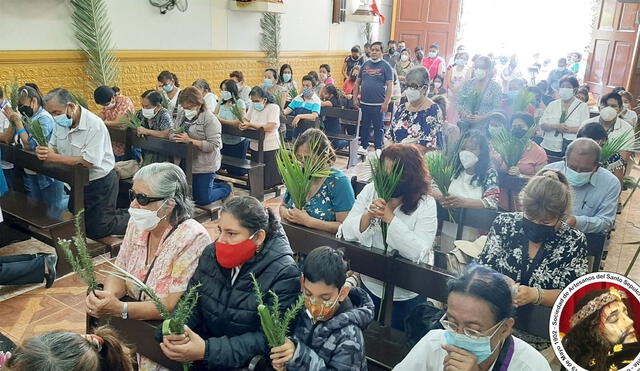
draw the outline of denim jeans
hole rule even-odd
[[[47,187],[41,188],[38,179],[38,175],[26,174],[25,177],[25,185],[28,190],[28,196],[34,199],[42,202],[54,208],[65,210],[67,209],[68,201],[69,197],[64,193],[64,185],[61,181],[53,180]]]
[[[225,183],[215,183],[215,173],[206,173],[204,174],[193,174],[192,180],[193,186],[193,199],[197,206],[204,206],[219,200],[224,199],[230,195],[231,191],[230,187]]]
[[[362,112],[361,125],[360,130],[361,146],[366,149],[369,143],[370,132],[373,128],[375,141],[375,149],[382,149],[383,145],[384,130],[383,119],[383,115],[380,105],[373,106],[361,104],[360,108]]]
[[[17,285],[37,283],[43,282],[44,278],[44,255],[24,254],[22,255],[4,256],[0,256],[0,285]]]

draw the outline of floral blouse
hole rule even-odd
[[[473,179],[474,176],[463,171],[453,179],[449,189],[449,193],[456,196],[477,199],[476,197],[472,197],[470,190],[479,189],[481,196],[480,198],[485,206],[485,208],[492,209],[497,209],[500,196],[500,189],[498,183],[497,173],[493,168],[489,168],[484,182],[480,185],[480,179]],[[461,186],[458,183],[460,182],[466,183]]]
[[[460,113],[480,115],[484,115],[501,109],[502,101],[502,91],[501,87],[497,82],[490,80],[487,84],[486,88],[482,91],[478,91],[476,88],[477,83],[475,79],[464,82],[463,87],[458,96],[458,108]],[[487,124],[487,119],[474,124],[477,128],[481,129],[485,128]]]
[[[413,143],[417,143],[429,149],[441,149],[443,142],[442,130],[443,120],[442,112],[437,104],[433,104],[425,110],[412,112],[407,109],[408,102],[399,106],[394,115],[389,133],[393,142],[406,144]]]
[[[316,219],[332,222],[336,220],[336,213],[350,211],[355,203],[355,195],[349,179],[342,171],[332,168],[332,174],[326,178],[324,182],[319,189],[307,203],[304,208],[310,216]],[[289,209],[294,207],[293,201],[287,191],[284,197],[284,202]]]
[[[479,262],[511,278],[518,283],[532,287],[537,287],[543,289],[563,289],[573,281],[583,275],[588,273],[587,242],[584,234],[562,222],[553,239],[544,242],[541,247],[544,251],[542,260],[538,266],[532,268],[532,273],[528,282],[521,282],[523,260],[528,270],[534,259],[528,259],[528,241],[524,235],[523,224],[523,213],[502,213],[495,219],[489,233],[485,246],[479,258]]]
[[[133,103],[131,99],[126,96],[120,95],[115,97],[115,106],[112,108],[103,108],[101,112],[103,115],[105,121],[116,121],[120,117],[126,114],[127,111],[135,112],[135,108]],[[124,143],[112,143],[112,148],[115,156],[117,157],[125,155],[125,148]]]

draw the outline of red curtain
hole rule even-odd
[[[561,314],[559,327],[561,333],[566,334],[570,328],[570,319],[574,312],[575,306],[586,293],[592,290],[605,289],[612,287],[627,294],[627,303],[631,312],[630,314],[632,319],[634,319],[634,326],[636,333],[640,333],[640,319],[635,315],[640,314],[640,304],[632,293],[619,285],[608,282],[596,282],[587,285],[577,290],[570,296],[565,305]]]

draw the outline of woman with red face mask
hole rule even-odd
[[[254,289],[250,274],[254,274],[264,292],[272,290],[279,298],[281,308],[288,308],[296,301],[300,293],[300,273],[293,258],[293,254],[283,230],[272,212],[252,196],[230,198],[222,207],[218,221],[219,236],[216,242],[205,249],[187,289],[200,283],[198,303],[186,324],[186,335],[171,335],[162,337],[161,349],[168,358],[181,362],[194,362],[192,369],[202,370],[217,369],[232,369],[246,367],[254,356],[269,353],[269,348],[260,326]]]

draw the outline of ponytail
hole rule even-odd
[[[124,344],[115,331],[110,327],[106,326],[102,326],[95,329],[94,334],[99,337],[104,341],[102,348],[99,352],[101,358],[101,367],[102,371],[117,370],[133,370],[133,358],[135,354],[130,346]]]

